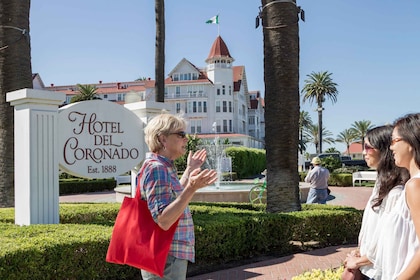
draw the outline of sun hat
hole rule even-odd
[[[314,157],[311,162],[313,164],[321,164],[321,161],[319,157]]]

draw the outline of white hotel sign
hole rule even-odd
[[[138,164],[144,157],[144,152],[142,149],[142,133],[143,125],[141,121],[134,113],[120,105],[109,101],[93,100],[70,104],[59,109],[59,159],[60,169],[68,173],[79,177],[92,178],[109,178],[120,175],[130,170]]]

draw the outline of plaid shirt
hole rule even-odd
[[[152,216],[156,222],[159,214],[172,202],[181,194],[184,188],[180,183],[178,178],[176,169],[172,161],[164,157],[154,153],[147,153],[145,162],[143,164],[143,174],[138,174],[140,182],[142,198],[147,198],[147,204]],[[195,241],[193,219],[189,207],[186,208],[181,216],[168,254],[180,259],[184,259],[195,262],[195,252],[194,247]]]

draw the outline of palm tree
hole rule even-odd
[[[371,121],[367,120],[363,120],[361,121],[355,121],[351,126],[351,128],[350,128],[355,137],[355,140],[360,141],[362,145],[363,148],[364,146],[364,139],[368,130],[372,128],[373,128],[374,125],[371,124]]]
[[[315,124],[312,124],[307,127],[306,132],[308,142],[313,143],[316,148],[317,152],[320,145],[319,136],[320,135],[319,130],[319,126]],[[330,144],[334,144],[335,142],[334,138],[331,138],[332,134],[329,130],[326,130],[324,126],[321,133],[322,137],[321,140],[322,138],[323,143]]]
[[[85,85],[77,84],[78,89],[79,93],[71,98],[70,103],[72,103],[89,100],[94,100],[101,99],[98,95],[96,86],[92,85]]]
[[[0,2],[0,91],[1,95],[0,102],[0,198],[0,207],[14,207],[14,110],[12,106],[6,102],[6,93],[16,90],[26,88],[32,88],[31,50],[30,46],[29,29],[29,21],[30,1],[14,0]]]
[[[355,132],[351,129],[345,129],[344,131],[340,132],[336,139],[337,142],[344,143],[346,144],[346,149],[348,156],[349,154],[349,148],[351,143],[355,140],[356,136],[354,133]]]
[[[164,0],[155,0],[156,34],[155,45],[156,43],[155,54],[155,98],[156,102],[164,102],[164,79],[165,51],[165,21],[164,4]]]
[[[300,111],[299,122],[299,150],[301,154],[306,150],[307,137],[306,136],[304,132],[306,131],[305,129],[312,125],[312,121],[310,116],[308,112],[306,111]]]
[[[295,0],[274,5],[267,5],[271,0],[262,0],[262,7],[261,14],[263,25],[264,49],[264,73],[266,105],[265,109],[267,164],[267,211],[273,213],[295,211],[300,210],[298,163],[297,158],[299,134],[299,42],[297,9]],[[285,22],[289,24],[282,28]]]
[[[318,119],[318,125],[321,129],[318,138],[320,139],[319,146],[317,152],[322,154],[322,136],[321,132],[323,127],[322,122],[322,111],[324,110],[323,105],[327,98],[331,99],[332,103],[336,103],[338,92],[336,87],[338,85],[332,81],[331,75],[333,74],[326,71],[323,72],[317,72],[319,73],[312,72],[311,74],[307,75],[308,79],[304,80],[305,84],[302,90],[303,96],[303,103],[308,99],[311,103],[315,101],[317,105]]]

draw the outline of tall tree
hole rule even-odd
[[[81,101],[92,100],[101,99],[98,95],[96,86],[92,85],[85,85],[77,84],[78,89],[79,93],[71,98],[70,103],[78,102]]]
[[[364,146],[364,139],[368,130],[374,127],[373,126],[370,120],[363,120],[361,121],[356,121],[352,124],[350,129],[355,136],[355,140],[357,140],[361,142],[363,148]]]
[[[308,112],[306,111],[300,111],[299,122],[299,150],[301,154],[306,150],[307,137],[306,137],[305,133],[310,125],[312,125],[312,121],[310,116]]]
[[[278,1],[262,0],[262,6],[260,14],[262,18],[264,45],[264,75],[266,108],[265,106],[267,166],[267,211],[272,213],[294,211],[300,210],[298,164],[299,114],[299,59],[298,8],[295,1],[282,2]]]
[[[6,93],[23,88],[32,88],[32,75],[30,50],[29,25],[30,0],[10,0],[8,1],[0,1],[0,92],[1,96],[0,101],[0,200],[0,207],[10,207],[14,206],[14,111],[10,104],[6,102]]]
[[[164,0],[155,0],[156,33],[155,50],[155,98],[156,102],[164,102],[164,82],[165,76],[164,78],[165,55],[165,21],[164,4]]]
[[[356,136],[353,130],[351,129],[345,129],[344,131],[340,132],[336,139],[337,142],[344,143],[346,144],[346,150],[348,155],[350,154],[349,152],[349,148],[351,144],[356,138]]]
[[[315,145],[317,152],[320,144],[319,135],[320,135],[319,130],[319,126],[315,124],[312,124],[308,126],[306,130],[306,134],[308,142],[312,143]],[[329,144],[333,144],[336,142],[335,141],[333,137],[330,136],[334,135],[328,130],[323,127],[321,134],[322,136],[321,138],[324,143]]]
[[[313,72],[306,77],[308,77],[304,82],[305,84],[302,90],[303,96],[303,103],[308,99],[311,103],[315,101],[317,105],[318,119],[318,125],[321,129],[320,128],[318,137],[319,143],[317,153],[322,153],[322,142],[323,144],[322,135],[322,131],[323,127],[322,120],[322,111],[324,110],[323,105],[327,98],[331,99],[332,103],[336,103],[338,92],[336,87],[338,85],[332,81],[331,75],[333,74],[326,71],[323,72],[319,72],[317,73]]]

